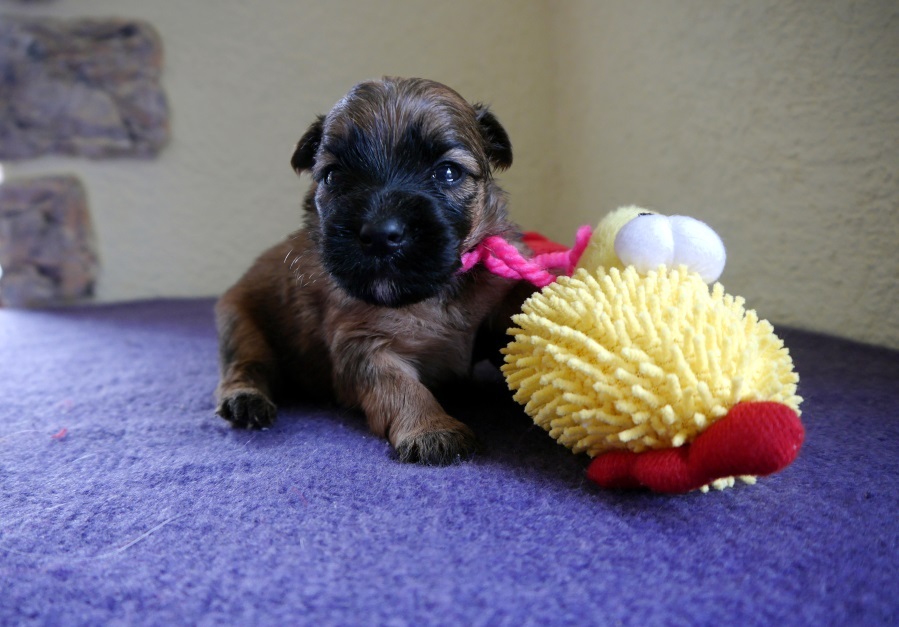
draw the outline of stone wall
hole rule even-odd
[[[150,25],[139,21],[117,19],[99,20],[90,19],[62,20],[47,18],[21,18],[4,16],[0,23],[0,159],[30,158],[50,153],[78,155],[95,158],[114,156],[153,156],[167,142],[169,134],[167,101],[159,83],[162,59],[160,37]]]
[[[168,102],[159,81],[162,67],[162,43],[155,29],[145,22],[121,19],[61,19],[0,16],[0,160],[19,160],[54,154],[92,158],[129,157],[153,157],[169,140]],[[85,188],[75,176],[45,176],[26,179],[0,180],[0,306],[24,307],[66,304],[92,296],[99,267]]]
[[[0,267],[3,273],[0,306],[27,307],[70,303],[92,295],[98,267],[97,257],[85,190],[77,178],[70,176],[51,176],[7,181],[0,186]]]

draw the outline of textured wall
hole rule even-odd
[[[167,57],[162,79],[172,110],[172,140],[157,161],[98,163],[51,157],[29,164],[6,164],[8,176],[75,170],[88,186],[104,268],[98,295],[105,301],[147,296],[214,294],[234,280],[256,253],[297,224],[299,199],[308,181],[295,179],[286,163],[293,145],[314,114],[325,111],[354,81],[383,74],[423,75],[450,83],[469,98],[490,101],[512,136],[517,162],[502,178],[511,195],[514,217],[568,242],[577,224],[594,221],[620,203],[641,203],[669,213],[688,213],[710,222],[723,237],[731,255],[722,281],[769,319],[899,348],[899,107],[899,4],[889,0],[863,2],[678,0],[543,0],[346,2],[80,0],[27,5],[0,1],[0,10],[31,14],[125,16],[149,20],[161,33]]]
[[[0,262],[2,285],[0,293],[0,307],[44,306],[78,301],[93,294],[97,263],[92,227],[84,188],[77,178],[69,176],[47,176],[5,182],[0,188]]]
[[[707,221],[723,236],[730,258],[721,282],[774,322],[790,324],[899,348],[899,3],[887,0],[834,2],[761,0],[746,2],[629,0],[600,2],[573,0],[558,4],[553,29],[559,87],[556,98],[560,204],[574,211],[544,220],[545,229],[560,237],[619,204],[638,203],[664,212],[690,214]]]
[[[0,82],[0,159],[25,159],[51,153],[67,154],[92,157],[154,156],[168,139],[168,108],[159,80],[162,58],[162,46],[158,35],[151,25],[140,21],[117,19],[65,19],[5,16],[0,21]]]
[[[53,157],[31,162],[4,162],[7,177],[69,171],[77,173],[87,186],[103,265],[97,293],[100,301],[159,296],[211,295],[221,292],[243,272],[255,256],[299,225],[300,201],[309,179],[298,179],[288,164],[292,148],[315,115],[326,112],[356,81],[386,74],[419,75],[444,81],[469,98],[490,103],[514,139],[517,164],[501,177],[515,199],[515,215],[523,222],[534,222],[548,195],[541,170],[550,131],[536,124],[551,117],[542,84],[549,71],[547,5],[538,1],[505,0],[486,3],[474,0],[439,3],[408,1],[351,2],[335,0],[308,2],[217,0],[90,0],[24,3],[0,1],[0,12],[32,15],[126,17],[148,20],[161,34],[165,54],[162,82],[171,108],[171,140],[155,161],[91,161]]]

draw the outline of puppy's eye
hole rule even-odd
[[[339,171],[335,168],[329,168],[325,173],[322,179],[323,183],[327,186],[333,186],[339,183],[341,177]]]
[[[458,183],[464,178],[465,174],[463,170],[457,165],[450,163],[442,163],[437,166],[432,174],[432,178],[442,185],[453,185]]]

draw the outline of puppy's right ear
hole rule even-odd
[[[320,116],[312,124],[298,142],[295,150],[291,159],[291,166],[297,174],[312,168],[315,162],[315,155],[322,138],[323,130],[324,116]]]
[[[512,146],[507,132],[486,105],[479,103],[474,105],[477,119],[491,165],[498,170],[508,169],[512,163]]]

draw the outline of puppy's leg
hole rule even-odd
[[[273,424],[276,414],[276,408],[271,399],[272,386],[277,372],[275,357],[264,335],[252,318],[237,305],[223,298],[216,306],[216,319],[219,336],[221,379],[216,393],[218,401],[217,414],[239,428],[264,428]]]
[[[433,465],[449,465],[459,458],[469,457],[476,449],[477,442],[473,433],[467,426],[447,414],[427,387],[421,383],[414,367],[386,348],[363,354],[359,350],[349,351],[339,360],[338,389],[343,402],[360,406],[364,412],[372,432],[389,440],[396,450],[400,461]]]

